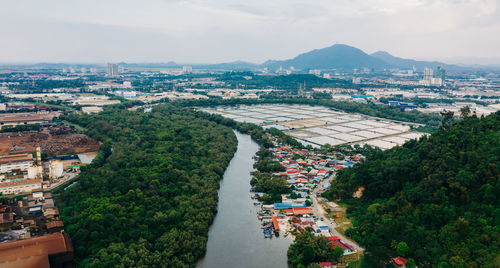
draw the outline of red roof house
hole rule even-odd
[[[396,257],[391,259],[394,264],[399,267],[405,267],[405,265],[407,261],[407,259],[402,257]]]
[[[333,237],[328,237],[329,240],[332,246],[332,248],[335,248],[337,246],[341,247],[344,251],[345,252],[352,252],[354,251],[354,247],[348,244],[341,241],[340,238],[340,237],[335,236]]]
[[[275,230],[279,230],[280,228],[279,229],[278,219],[282,217],[280,217],[276,216],[272,218],[273,225]]]
[[[333,264],[330,262],[320,262],[320,265],[325,268],[329,268],[333,267]]]

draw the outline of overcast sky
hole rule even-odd
[[[285,59],[310,50],[340,43],[351,45],[370,53],[380,50],[385,50],[396,56],[418,59],[444,59],[448,61],[471,61],[500,64],[500,0],[140,0],[0,0],[0,62],[161,62],[174,61],[184,63],[224,62],[241,60],[259,63],[269,59]]]

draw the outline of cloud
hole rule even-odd
[[[500,57],[500,52],[497,48],[500,44],[500,9],[498,0],[275,0],[255,0],[251,1],[231,0],[96,0],[76,1],[48,0],[42,1],[27,0],[5,2],[0,12],[0,23],[10,27],[0,27],[1,42],[0,49],[0,61],[142,61],[219,62],[239,59],[261,63],[267,59],[284,59],[312,49],[339,43],[354,45],[368,52],[385,50],[400,56],[416,58],[487,57]]]

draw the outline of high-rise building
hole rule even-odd
[[[424,71],[424,80],[429,81],[433,78],[433,69],[429,68],[425,68]]]
[[[188,74],[192,73],[192,66],[183,66],[182,71],[183,74]]]
[[[445,82],[446,71],[444,67],[445,66],[438,66],[437,69],[436,73],[436,77],[441,78],[443,82],[444,80]]]
[[[107,76],[111,77],[115,77],[119,75],[119,68],[118,64],[110,63],[108,63],[107,68]]]

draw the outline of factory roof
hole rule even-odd
[[[33,156],[30,154],[14,154],[12,155],[4,155],[0,156],[0,164],[16,162],[33,161],[34,161]]]
[[[20,122],[27,122],[31,121],[35,122],[42,121],[48,121],[50,120],[45,117],[36,115],[37,116],[4,116],[0,117],[0,123]]]
[[[5,267],[49,267],[48,255],[72,254],[73,250],[68,234],[58,233],[54,233],[38,237],[10,242],[2,243],[0,245],[0,266]]]
[[[0,183],[0,188],[15,186],[31,184],[42,183],[42,180],[40,179],[28,179],[26,180],[14,181],[10,182],[6,182]]]

